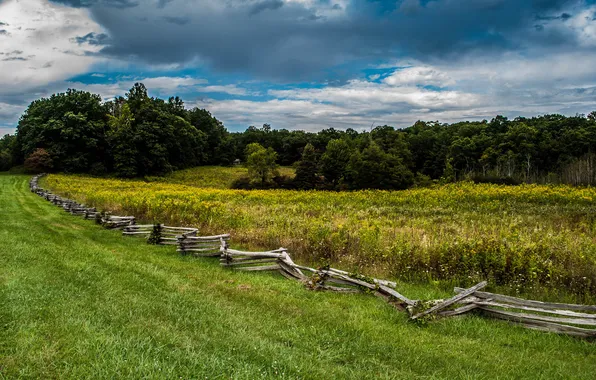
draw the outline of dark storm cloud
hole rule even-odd
[[[169,3],[173,1],[174,0],[159,0],[157,6],[158,8],[162,9]]]
[[[391,1],[354,0],[341,11],[333,1],[321,0],[311,8],[299,2],[283,2],[279,0],[205,0],[203,7],[184,1],[157,1],[139,2],[136,8],[127,8],[132,2],[128,0],[59,0],[77,6],[89,6],[94,19],[105,28],[110,37],[108,45],[103,48],[102,54],[127,59],[131,57],[153,64],[185,63],[197,58],[217,70],[241,72],[260,78],[287,81],[307,80],[324,78],[328,68],[353,62],[374,62],[400,57],[408,57],[428,61],[440,58],[454,61],[470,54],[489,55],[509,51],[523,51],[529,47],[551,49],[577,49],[579,45],[574,34],[560,29],[544,28],[551,22],[561,23],[569,18],[575,8],[594,3],[580,0],[413,0]]]
[[[557,16],[537,16],[536,19],[541,21],[558,20],[566,20],[572,17],[569,13],[562,13],[561,15]]]
[[[265,0],[254,4],[249,13],[253,15],[260,13],[266,10],[275,10],[281,8],[284,4],[284,2],[280,0]]]
[[[100,33],[99,34],[95,33],[88,33],[87,35],[83,36],[76,37],[72,40],[79,44],[87,43],[91,45],[105,45],[109,39],[109,38],[106,34]]]
[[[126,0],[50,0],[53,2],[77,8],[90,7],[97,5],[99,5],[116,8],[128,8],[135,7],[140,4],[136,1]]]
[[[184,25],[190,22],[191,21],[189,17],[168,16],[167,16],[164,16],[163,18],[166,22],[178,25]]]
[[[7,58],[1,60],[3,61],[26,61],[29,59],[22,57],[11,57]]]

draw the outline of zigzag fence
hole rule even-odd
[[[41,188],[38,183],[43,174],[32,177],[30,184],[30,190],[73,215],[93,220],[106,228],[122,230],[123,236],[144,237],[150,244],[177,245],[177,251],[184,255],[192,255],[202,257],[219,257],[221,266],[242,271],[275,271],[289,279],[299,281],[312,290],[325,290],[348,293],[367,292],[383,298],[400,310],[407,310],[411,320],[416,321],[461,315],[475,311],[486,317],[501,319],[532,329],[592,339],[596,338],[596,306],[585,305],[541,302],[481,291],[487,284],[486,280],[468,289],[454,288],[456,295],[450,299],[425,301],[412,300],[399,293],[395,282],[365,276],[327,267],[316,269],[296,264],[291,258],[286,248],[263,252],[252,252],[236,250],[229,247],[230,234],[210,236],[198,236],[199,230],[191,227],[173,227],[160,224],[137,225],[135,216],[116,216],[59,196]]]

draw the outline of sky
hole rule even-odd
[[[19,118],[31,101],[73,88],[100,94],[104,100],[124,95],[136,81],[144,83],[153,97],[181,96],[187,107],[207,108],[232,131],[242,131],[251,125],[312,131],[328,128],[364,130],[373,125],[409,126],[418,120],[449,122],[490,119],[497,115],[512,117],[557,113],[567,115],[586,114],[596,109],[596,0],[166,0],[0,0],[0,135],[14,132]]]

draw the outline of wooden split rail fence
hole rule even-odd
[[[472,312],[476,312],[483,316],[505,320],[532,329],[592,339],[596,338],[596,306],[540,302],[480,291],[488,284],[484,281],[468,289],[454,288],[455,296],[446,300],[419,301],[410,299],[398,292],[397,283],[327,267],[317,269],[299,265],[292,260],[286,248],[263,252],[252,252],[236,250],[229,247],[230,234],[210,236],[198,236],[199,230],[191,227],[174,227],[157,224],[137,225],[134,216],[115,216],[56,195],[39,187],[38,182],[42,175],[31,178],[30,190],[73,215],[95,220],[106,228],[121,229],[124,236],[144,237],[150,244],[177,245],[177,251],[184,255],[191,255],[203,257],[219,257],[221,266],[242,271],[271,271],[278,272],[286,278],[301,282],[311,289],[351,293],[356,292],[367,292],[383,298],[401,310],[407,310],[411,320],[415,321],[457,316]]]

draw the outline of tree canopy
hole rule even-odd
[[[48,170],[99,175],[112,174],[122,177],[161,175],[174,170],[200,165],[230,165],[237,159],[244,159],[252,177],[252,183],[272,183],[277,165],[297,167],[292,187],[304,189],[317,188],[338,190],[367,188],[402,189],[417,184],[441,181],[471,180],[508,183],[527,182],[563,182],[580,185],[596,185],[596,112],[568,117],[556,114],[514,119],[498,116],[489,121],[467,121],[450,124],[419,121],[410,127],[399,129],[385,125],[366,131],[327,129],[314,133],[297,130],[277,129],[266,123],[261,127],[250,126],[243,132],[229,132],[222,123],[207,110],[198,108],[186,109],[183,100],[175,96],[166,100],[149,96],[144,84],[137,83],[123,96],[104,102],[99,95],[73,89],[32,102],[19,120],[16,134],[0,137],[0,171],[26,163],[43,163]]]

